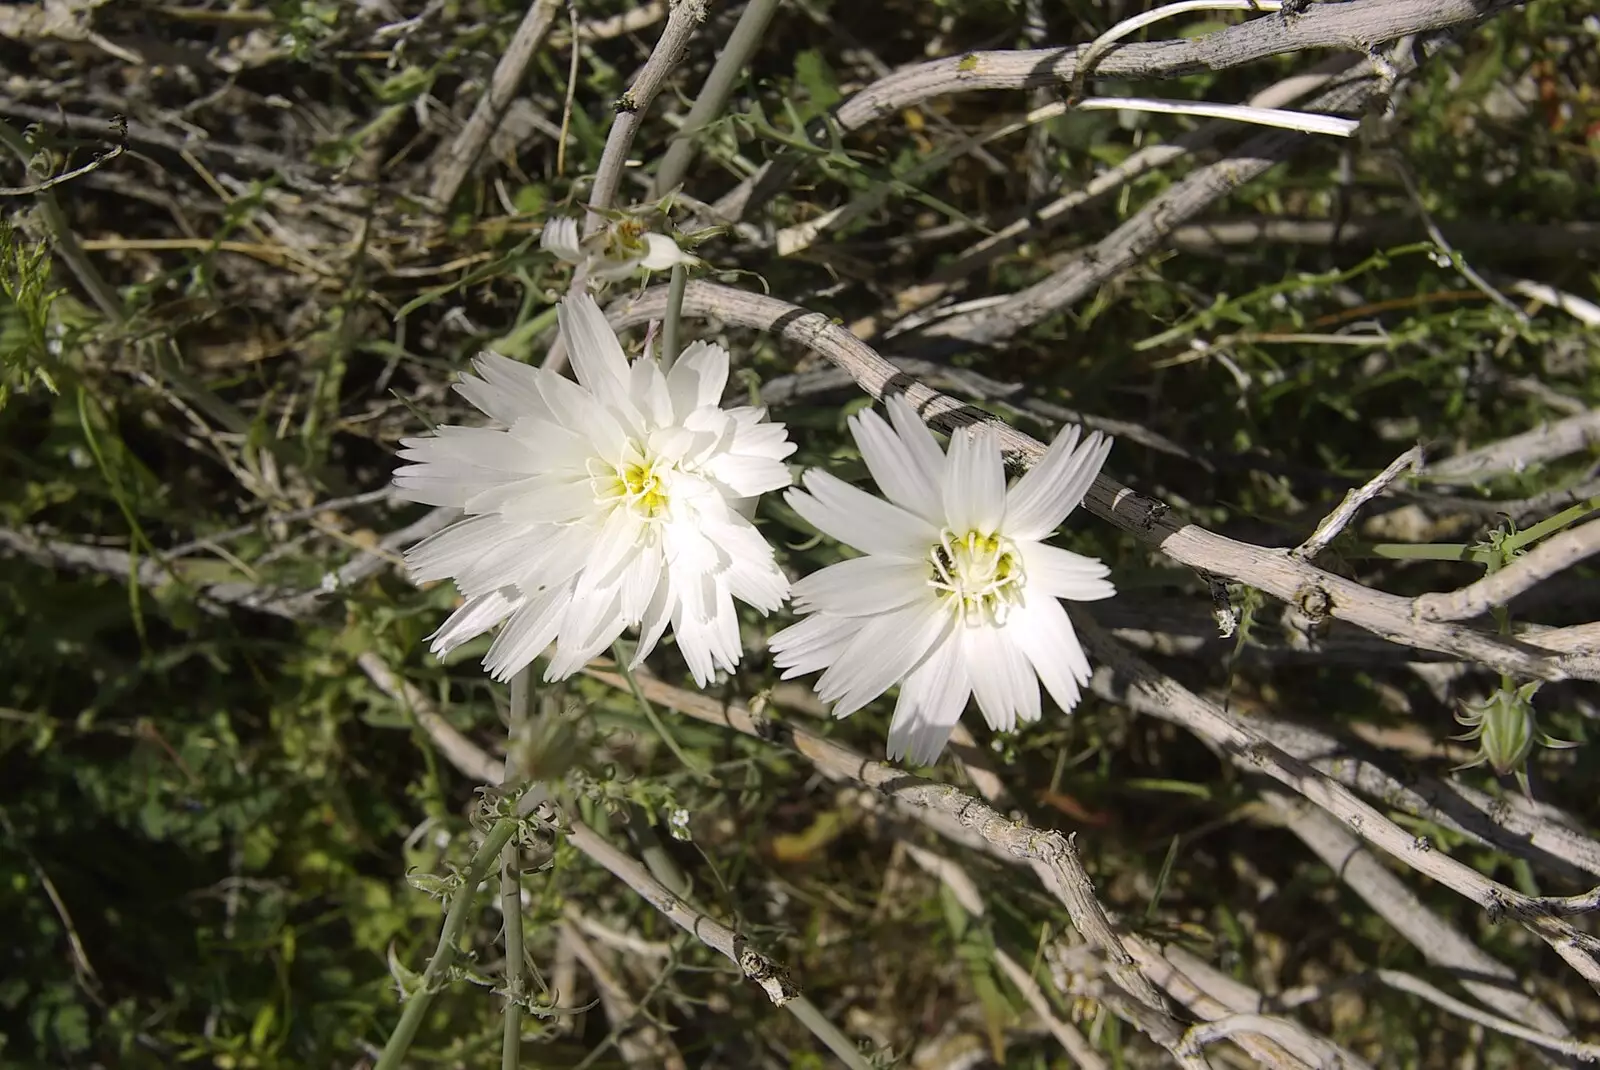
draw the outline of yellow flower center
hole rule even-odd
[[[930,549],[931,574],[928,581],[969,626],[1003,624],[1012,607],[1022,605],[1026,577],[1020,555],[1012,542],[1000,536],[972,531],[959,535],[947,529],[941,532],[940,543]]]
[[[640,518],[648,521],[658,519],[667,512],[669,505],[665,476],[672,466],[658,458],[651,458],[635,447],[628,450],[628,456],[620,463],[614,465],[595,459],[589,464],[591,483],[597,502],[632,509]]]

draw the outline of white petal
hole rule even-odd
[[[1068,616],[1060,603],[1052,599],[1033,598],[1025,606],[1014,610],[1007,622],[1005,629],[1011,639],[1027,658],[1041,682],[1063,712],[1071,712],[1081,697],[1081,686],[1090,679],[1090,667]]]
[[[613,588],[592,593],[586,597],[573,597],[556,638],[556,647],[543,676],[548,683],[567,678],[584,666],[590,660],[612,645],[626,628],[622,615],[620,590]]]
[[[1019,542],[1016,547],[1021,555],[1026,582],[1026,593],[1030,598],[1045,595],[1055,598],[1067,598],[1077,601],[1091,601],[1112,597],[1115,593],[1115,587],[1108,578],[1110,569],[1099,560],[1046,544],[1035,542]]]
[[[570,263],[579,263],[583,258],[580,241],[579,223],[573,218],[555,218],[547,221],[541,235],[541,247]]]
[[[647,233],[642,236],[647,246],[647,252],[640,261],[640,265],[647,270],[656,271],[669,269],[677,264],[690,262],[693,258],[682,251],[672,238],[656,233]]]
[[[728,446],[729,452],[739,455],[753,456],[780,461],[785,460],[796,451],[797,445],[789,439],[785,424],[760,422],[748,423],[741,421],[731,411],[727,414],[735,420],[736,426],[732,441]],[[765,410],[751,410],[763,415]]]
[[[619,586],[621,597],[621,612],[627,626],[638,626],[659,588],[663,586],[664,562],[659,546],[647,546],[637,550],[630,560],[621,578]]]
[[[933,523],[943,526],[944,513],[938,482],[928,473],[901,439],[882,418],[870,409],[850,418],[849,427],[875,483],[889,500]]]
[[[475,494],[466,501],[467,510],[479,513],[498,512],[507,520],[521,524],[566,524],[591,516],[597,509],[594,492],[588,479],[574,479],[569,476],[538,475],[504,482]]]
[[[585,437],[594,446],[594,455],[613,462],[620,457],[628,441],[628,431],[619,419],[624,413],[600,403],[593,394],[578,384],[559,375],[542,372],[539,381],[540,394],[555,418],[562,426]]]
[[[668,385],[677,417],[680,421],[698,408],[717,405],[725,389],[729,372],[729,354],[721,346],[697,340],[685,348],[667,374]]]
[[[458,393],[498,423],[508,426],[520,418],[531,416],[548,416],[548,410],[538,392],[536,369],[496,353],[485,351],[474,358],[473,365],[478,377],[465,373],[461,374],[455,388]]]
[[[994,433],[985,427],[964,428],[953,435],[947,452],[943,490],[944,513],[949,527],[959,535],[974,532],[986,535],[997,532],[1004,517],[1006,486],[1003,459]]]
[[[557,590],[540,597],[526,600],[498,635],[484,659],[484,667],[493,679],[506,681],[533,661],[551,642],[561,624],[563,612],[571,599],[565,590]]]
[[[1006,634],[1010,630],[989,626],[966,628],[962,634],[966,664],[979,706],[991,728],[1004,732],[1014,731],[1017,721],[1035,721],[1041,716],[1038,679],[1020,647]]]
[[[938,530],[927,521],[846,483],[824,471],[810,470],[801,478],[807,494],[794,489],[786,493],[785,501],[811,525],[836,540],[863,552],[921,560],[938,540]]]
[[[929,650],[952,626],[952,616],[931,593],[928,599],[870,619],[860,632],[855,643],[845,650],[817,682],[816,691],[822,701],[834,704],[833,716],[844,717],[865,705],[904,678],[918,665]]]
[[[837,618],[824,614],[815,614],[773,635],[768,641],[768,648],[774,657],[774,665],[782,670],[782,679],[789,679],[828,668],[855,642],[861,630],[870,618]]]
[[[894,610],[929,596],[929,563],[898,558],[866,556],[836,563],[804,577],[793,585],[792,597],[795,610],[804,613],[820,612],[840,616],[870,616]]]
[[[916,765],[930,765],[937,759],[972,694],[971,684],[957,635],[953,634],[935,647],[902,684],[888,736],[887,755],[890,761],[903,760]]]
[[[558,306],[558,320],[561,336],[578,382],[606,406],[624,411],[632,408],[628,396],[629,364],[618,339],[592,296],[585,292],[568,295]]]
[[[426,638],[435,656],[442,656],[463,643],[491,629],[518,608],[521,601],[513,589],[501,589],[467,599],[445,622],[439,629]]]
[[[666,378],[661,371],[658,362],[653,359],[641,359],[634,362],[630,370],[628,394],[632,403],[644,418],[646,427],[657,428],[672,424],[675,419],[672,401]]]
[[[902,395],[889,396],[885,403],[891,423],[906,449],[931,483],[936,486],[941,486],[944,478],[945,454],[932,432]]]
[[[404,555],[412,581],[417,584],[449,578],[456,575],[516,534],[520,529],[514,525],[506,524],[499,516],[488,515],[467,518],[451,525],[424,539],[406,551]]]
[[[669,570],[663,570],[657,585],[641,619],[639,640],[630,668],[637,668],[654,649],[669,623],[678,602],[672,588],[672,578]]]
[[[792,480],[788,466],[782,462],[767,458],[721,452],[701,467],[705,474],[719,483],[724,496],[740,498],[752,497],[789,486]]]
[[[1005,534],[1014,539],[1041,539],[1047,537],[1081,501],[1109,455],[1112,442],[1097,432],[1091,433],[1081,445],[1076,445],[1079,428],[1070,425],[1058,435],[1044,457],[1025,473],[1009,491],[1006,500]]]

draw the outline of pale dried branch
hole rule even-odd
[[[1176,945],[1161,946],[1136,934],[1128,934],[1124,939],[1146,973],[1192,1013],[1209,1022],[1240,1014],[1265,1014],[1269,1002],[1260,992],[1220,971]],[[1271,1039],[1272,1049],[1248,1036],[1231,1038],[1267,1065],[1286,1064],[1288,1059],[1315,1067],[1344,1067],[1348,1070],[1371,1070],[1367,1063],[1350,1050],[1288,1018],[1272,1016],[1277,1023],[1275,1034],[1260,1034]],[[1281,1048],[1279,1056],[1272,1048]]]
[[[618,1054],[629,1067],[661,1067],[665,1070],[687,1070],[687,1064],[669,1035],[644,1016],[642,1009],[572,921],[563,918],[558,924],[560,938],[593,979],[605,1016],[610,1023]]]
[[[1251,585],[1287,603],[1350,622],[1394,642],[1472,660],[1503,672],[1541,679],[1600,679],[1600,665],[1583,656],[1551,654],[1531,645],[1451,624],[1414,619],[1411,599],[1374,590],[1291,557],[1286,550],[1251,546],[1175,520],[1166,504],[1137,493],[1101,473],[1084,500],[1088,510],[1187,566]],[[898,392],[932,425],[946,430],[983,421],[993,428],[1006,452],[1025,466],[1043,456],[1044,446],[1009,425],[976,412],[909,377],[831,319],[780,300],[702,281],[691,281],[684,295],[683,313],[775,333],[818,352],[846,370],[873,397]],[[666,288],[657,286],[636,297],[620,300],[609,312],[612,324],[620,328],[662,318],[666,304]]]
[[[667,78],[685,54],[694,31],[706,16],[706,0],[672,0],[663,32],[649,58],[628,89],[616,103],[616,116],[609,132],[594,178],[584,230],[585,234],[593,233],[603,224],[601,212],[613,206],[630,150],[643,116],[665,84]]]
[[[1455,621],[1473,618],[1505,604],[1515,597],[1600,551],[1600,519],[1546,538],[1528,552],[1474,583],[1453,592],[1424,594],[1415,599],[1416,612],[1420,619],[1431,621]]]
[[[1333,779],[1281,749],[1235,715],[1198,696],[1131,653],[1080,610],[1071,614],[1087,647],[1116,673],[1126,676],[1134,688],[1167,707],[1176,721],[1233,757],[1244,768],[1267,775],[1315,804],[1365,841],[1482,907],[1493,920],[1511,916],[1546,942],[1584,978],[1600,991],[1600,940],[1559,919],[1562,913],[1594,909],[1600,891],[1568,898],[1531,897],[1491,879],[1436,848],[1427,838],[1410,834]]]
[[[1291,553],[1302,560],[1313,561],[1351,523],[1364,505],[1376,498],[1404,474],[1421,466],[1424,458],[1422,447],[1418,445],[1403,453],[1364,485],[1347,493],[1340,505],[1323,520],[1309,537]]]
[[[1578,831],[1572,823],[1535,810],[1517,795],[1502,800],[1459,782],[1408,771],[1403,781],[1365,756],[1366,748],[1340,739],[1313,725],[1279,718],[1254,720],[1253,727],[1268,740],[1343,784],[1388,807],[1437,824],[1478,843],[1524,859],[1546,872],[1578,884],[1600,873],[1600,843]],[[1128,682],[1104,667],[1091,677],[1090,689],[1107,700],[1179,724],[1165,705],[1127,686]],[[1242,759],[1234,755],[1234,763],[1242,765]]]
[[[798,726],[777,722],[733,704],[724,704],[708,696],[678,688],[656,678],[635,673],[639,687],[648,699],[700,720],[795,750],[829,777],[857,782],[901,804],[906,814],[935,825],[942,833],[953,828],[964,842],[977,844],[998,858],[1027,864],[1063,906],[1085,939],[1105,951],[1116,983],[1145,1006],[1170,1019],[1157,990],[1133,967],[1096,896],[1071,838],[1014,821],[955,787],[921,779],[895,767],[875,761]],[[584,673],[619,689],[627,690],[627,680],[614,673],[591,668]]]
[[[1253,137],[1215,163],[1197,169],[1148,202],[1108,236],[1042,280],[991,305],[937,321],[923,331],[924,336],[975,344],[994,344],[1004,340],[1085,297],[1160,247],[1173,229],[1202,212],[1206,208],[1315,142],[1311,137],[1297,133],[1273,131]],[[1305,111],[1333,113],[1360,109],[1383,85],[1382,80],[1358,67],[1332,78],[1330,85],[1306,104]]]
[[[1127,44],[1115,48],[1096,63],[1096,74],[1106,78],[1147,79],[1175,77],[1203,70],[1220,70],[1289,52],[1333,48],[1367,53],[1387,42],[1478,22],[1513,4],[1514,0],[1353,0],[1345,4],[1313,4],[1296,17],[1255,19],[1193,39]],[[971,52],[905,68],[867,86],[838,107],[829,120],[846,133],[935,97],[964,92],[1070,86],[1088,44],[1077,48]],[[784,186],[795,160],[781,156],[718,201],[708,222],[738,220]]]
[[[447,209],[516,95],[529,62],[561,8],[561,0],[533,0],[495,68],[488,87],[479,98],[468,120],[437,161],[437,170],[428,195],[441,210]]]
[[[1464,988],[1482,1004],[1534,1024],[1543,1032],[1559,1036],[1569,1036],[1570,1030],[1556,1014],[1522,990],[1517,973],[1482,949],[1454,926],[1429,909],[1416,894],[1337,823],[1318,810],[1275,791],[1265,791],[1263,797],[1291,831],[1325,863],[1331,871],[1434,965],[1456,976]]]
[[[798,996],[799,992],[782,967],[749,945],[748,941],[734,930],[685,902],[654,877],[643,864],[624,853],[580,821],[568,816],[564,818],[567,839],[580,851],[624,882],[660,913],[707,947],[729,959],[745,977],[760,986],[774,1006],[782,1006]]]
[[[1492,476],[1519,473],[1534,465],[1551,461],[1588,449],[1600,442],[1600,408],[1591,410],[1555,421],[1544,426],[1458,454],[1429,465],[1421,474],[1422,479],[1432,482],[1476,484]]]
[[[1509,1036],[1589,1062],[1600,1061],[1600,1044],[1579,1042],[1564,1036],[1555,1036],[1499,1015],[1487,1013],[1454,998],[1421,978],[1397,970],[1377,969],[1374,975],[1386,985],[1420,997],[1451,1013]]]

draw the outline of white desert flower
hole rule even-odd
[[[612,221],[586,238],[582,237],[579,221],[571,218],[552,218],[545,224],[541,237],[541,247],[573,265],[586,265],[590,279],[605,281],[631,277],[637,273],[669,270],[677,264],[693,264],[696,258],[681,249],[673,239],[665,235],[648,231],[638,219],[628,216]]]
[[[769,644],[786,678],[824,670],[815,688],[838,718],[856,711],[897,683],[901,686],[889,734],[888,756],[928,765],[939,755],[973,694],[992,729],[1004,732],[1041,717],[1040,682],[1064,712],[1074,708],[1091,670],[1060,599],[1098,600],[1115,594],[1105,564],[1043,542],[1080,502],[1108,455],[1111,441],[1093,432],[1080,445],[1076,426],[1063,431],[1042,459],[1008,488],[997,436],[982,426],[953,434],[947,453],[908,403],[896,396],[887,402],[889,423],[870,410],[850,419],[850,428],[873,480],[889,500],[879,499],[820,470],[809,471],[785,499],[812,526],[864,554],[806,576],[793,586],[793,605],[807,618],[775,635]]]
[[[564,679],[630,629],[640,629],[635,665],[653,649],[669,625],[697,683],[705,687],[718,667],[731,672],[742,654],[734,598],[769,613],[784,601],[789,586],[767,542],[750,521],[757,495],[791,483],[784,459],[795,450],[782,425],[766,422],[762,408],[719,408],[729,369],[729,354],[717,344],[691,343],[667,374],[649,354],[630,363],[593,298],[583,293],[566,298],[558,310],[559,327],[578,382],[492,353],[481,354],[455,388],[495,423],[489,427],[440,427],[434,437],[404,440],[394,484],[411,501],[463,509],[469,516],[413,547],[405,556],[415,582],[452,579],[466,601],[429,639],[438,655],[504,622],[483,663],[490,675],[504,681],[555,643],[544,678]]]

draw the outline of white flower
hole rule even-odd
[[[784,459],[795,450],[781,424],[766,423],[762,408],[719,408],[729,369],[727,351],[699,341],[687,347],[668,374],[648,355],[631,363],[592,297],[570,295],[557,310],[560,330],[578,382],[489,352],[481,355],[455,388],[498,427],[440,427],[435,437],[405,440],[394,485],[410,501],[462,508],[471,515],[414,547],[405,555],[415,582],[452,578],[466,601],[429,639],[439,655],[505,621],[483,662],[493,677],[506,680],[555,642],[545,679],[563,679],[610,645],[626,628],[640,628],[635,665],[653,649],[669,624],[698,684],[705,687],[718,667],[731,672],[742,654],[735,597],[766,613],[781,606],[789,586],[766,541],[749,520],[757,495],[792,482]]]
[[[888,757],[927,765],[937,758],[973,693],[991,728],[1004,732],[1041,717],[1040,681],[1064,712],[1074,708],[1091,670],[1060,599],[1096,600],[1115,594],[1102,562],[1043,543],[1087,492],[1110,450],[1110,441],[1094,432],[1079,446],[1076,426],[1061,433],[1041,460],[1008,489],[997,436],[985,427],[957,432],[945,452],[908,403],[896,396],[886,404],[892,426],[871,410],[852,418],[849,425],[868,469],[887,502],[819,470],[809,471],[785,499],[813,527],[864,553],[806,577],[793,585],[794,606],[808,618],[774,636],[769,644],[786,678],[825,669],[815,688],[837,717],[848,716],[899,682],[900,690],[889,734]]]
[[[587,264],[590,279],[605,281],[629,277],[642,270],[647,272],[668,270],[677,264],[693,264],[697,259],[680,249],[672,238],[645,230],[643,224],[630,216],[608,223],[587,238],[582,238],[579,221],[569,218],[554,218],[545,224],[541,237],[541,248],[574,265]]]

